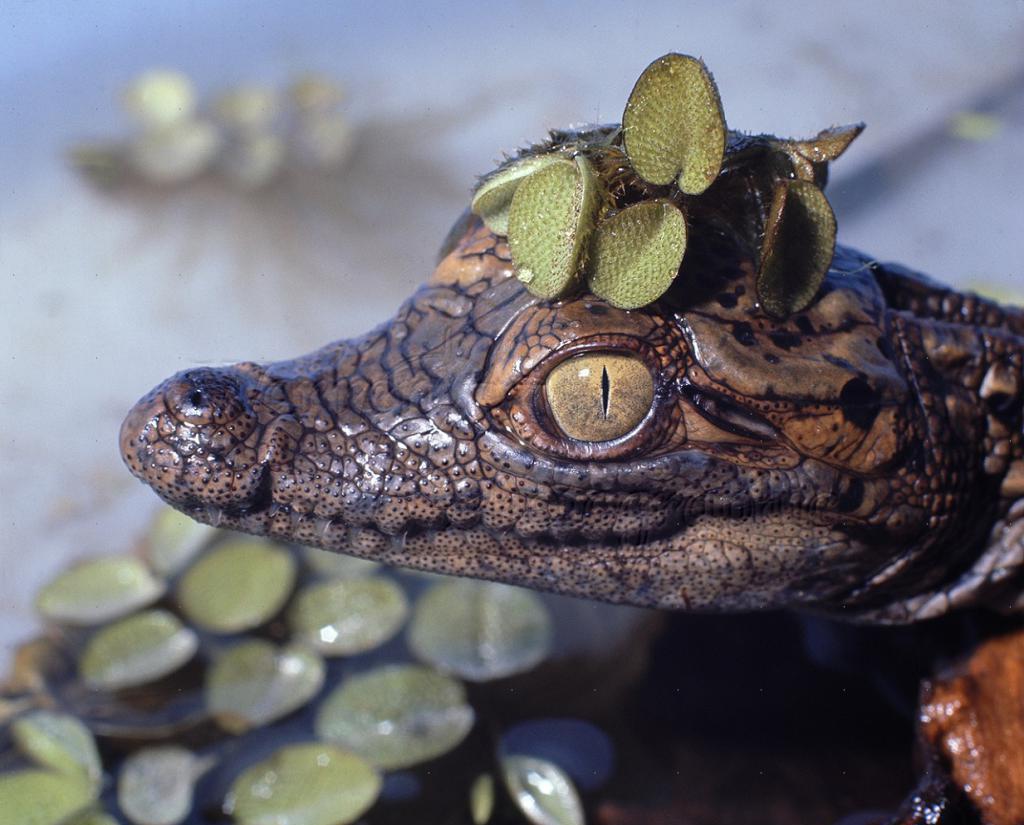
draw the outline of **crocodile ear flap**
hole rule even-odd
[[[767,313],[777,318],[784,318],[806,308],[814,299],[828,271],[835,250],[836,222],[834,214],[823,192],[813,182],[802,180],[787,180],[776,184],[766,222],[761,251],[761,261],[756,283],[758,302]]]
[[[784,142],[784,149],[793,164],[796,175],[803,180],[812,181],[820,187],[824,187],[828,177],[828,164],[840,157],[865,128],[865,124],[858,123],[821,130],[815,137],[805,140],[789,140]]]
[[[820,131],[815,137],[801,141],[792,141],[793,148],[800,154],[814,163],[834,161],[843,154],[855,138],[859,136],[866,126],[863,122],[844,126],[834,127]]]

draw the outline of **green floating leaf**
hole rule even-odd
[[[58,825],[93,803],[96,795],[93,783],[83,775],[52,772],[43,770],[24,770],[0,775],[0,822],[11,825]]]
[[[653,184],[664,185],[676,179],[680,191],[693,195],[700,194],[714,182],[720,170],[726,147],[727,131],[717,87],[702,61],[686,55],[668,54],[650,64],[637,81],[631,93],[623,115],[623,129],[625,150],[632,166],[638,175]]]
[[[124,92],[123,101],[125,108],[139,119],[142,124],[153,129],[167,126],[189,120],[196,109],[196,96],[192,82],[185,74],[175,71],[158,69],[148,71],[138,76]]]
[[[347,679],[325,699],[320,708],[315,724],[316,736],[352,749],[380,768],[390,770],[411,766],[437,757],[453,749],[466,737],[474,722],[474,711],[466,702],[465,692],[461,684],[452,678],[427,668],[413,665],[393,665],[379,668]]]
[[[197,522],[176,510],[168,507],[160,511],[150,530],[144,552],[148,562],[159,575],[169,577],[177,574],[197,555],[199,551],[218,534],[215,528]]]
[[[530,591],[497,583],[454,580],[437,584],[423,595],[416,606],[409,631],[408,644],[417,657],[441,669],[471,681],[488,681],[527,671],[544,659],[550,651],[552,635],[551,619],[542,601]]]
[[[343,553],[329,551],[314,547],[305,546],[301,548],[302,559],[309,570],[319,576],[343,579],[359,578],[371,575],[379,570],[382,565],[378,562],[347,555]]]
[[[165,591],[165,585],[155,577],[141,560],[130,556],[113,556],[85,561],[59,575],[38,593],[35,607],[46,620],[81,626],[98,625],[128,614],[159,599]]]
[[[835,250],[836,218],[823,192],[813,183],[801,180],[780,182],[775,189],[766,224],[761,253],[761,263],[756,284],[758,299],[765,311],[772,316],[783,318],[806,308],[815,297],[828,271]]]
[[[190,751],[178,746],[162,746],[140,749],[126,758],[120,770],[117,788],[118,806],[134,825],[178,825],[188,817],[192,808],[195,782],[205,769],[205,763],[197,759]]]
[[[318,693],[323,684],[325,672],[324,662],[319,655],[296,643],[280,649],[265,640],[250,640],[241,643],[223,654],[207,672],[205,692],[207,708],[221,727],[234,735],[240,735],[251,728],[267,724],[283,717],[304,705]]]
[[[294,635],[327,656],[350,655],[370,650],[382,644],[398,632],[408,613],[408,607],[403,589],[391,580],[380,577],[330,581],[310,585],[299,592],[288,611],[288,624]]]
[[[592,240],[589,286],[592,292],[617,307],[627,309],[637,308],[655,301],[666,292],[677,275],[684,255],[687,237],[685,220],[681,211],[668,200],[649,200],[630,206],[599,225]]]
[[[98,690],[118,690],[145,684],[167,676],[191,660],[198,648],[198,639],[195,633],[185,626],[171,613],[160,609],[143,612],[110,625],[100,630],[87,643],[79,663],[80,674],[84,683],[90,688]]]
[[[558,159],[526,178],[516,190],[511,203],[508,224],[508,240],[517,276],[532,294],[545,299],[551,299],[564,295],[575,282],[585,244],[593,227],[598,203],[595,176],[588,161],[581,155],[572,160]]]
[[[496,799],[494,777],[490,774],[485,773],[479,775],[473,783],[470,790],[469,804],[471,817],[474,825],[486,825],[493,813]]]
[[[267,542],[253,539],[234,539],[213,548],[186,571],[178,587],[177,596],[183,611],[190,620],[202,628],[219,633],[236,633],[260,626],[277,614],[289,597],[295,582],[296,566],[293,555],[286,549]]]
[[[373,768],[357,755],[326,744],[313,743],[286,747],[279,750],[270,758],[249,768],[234,781],[223,808],[241,825],[343,825],[354,821],[372,806],[380,792],[381,778]]]
[[[50,768],[60,773],[83,776],[97,788],[102,776],[102,766],[95,740],[90,730],[72,715],[44,710],[36,710],[18,718],[11,724],[11,734],[19,750],[27,757],[43,767]]]
[[[527,756],[508,756],[501,760],[505,784],[517,806],[533,825],[585,825],[583,807],[577,791],[570,778],[557,766],[550,762]]]
[[[171,124],[159,129],[141,132],[128,146],[128,159],[133,169],[145,182],[159,186],[178,185],[193,179],[202,173],[215,159],[223,143],[223,136],[212,124],[202,120],[194,119]]]
[[[528,176],[565,157],[558,154],[528,156],[498,170],[481,181],[474,194],[471,205],[472,212],[480,216],[488,228],[497,235],[507,235],[509,230],[509,213],[513,196],[520,185]]]

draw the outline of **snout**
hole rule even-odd
[[[260,424],[247,398],[252,379],[236,368],[200,368],[179,373],[158,386],[138,401],[129,412],[121,427],[119,441],[123,460],[133,474],[175,507],[200,505],[224,508],[238,505],[250,499],[263,477],[254,450],[245,443]]]
[[[119,445],[122,458],[132,474],[141,480],[147,481],[147,473],[154,469],[153,464],[158,454],[160,416],[166,412],[161,385],[139,400],[131,409],[121,425],[119,436]]]

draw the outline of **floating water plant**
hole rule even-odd
[[[134,825],[177,825],[185,821],[192,809],[194,784],[210,764],[200,759],[187,749],[177,746],[161,746],[141,749],[130,755],[122,765],[118,777],[117,794],[119,807]]]
[[[96,690],[115,690],[147,684],[172,673],[190,660],[198,650],[198,639],[194,631],[184,626],[176,616],[164,610],[149,610],[119,621],[105,627],[89,640],[80,659],[80,674],[85,685]]]
[[[528,821],[534,825],[584,825],[584,816],[582,802],[570,778],[554,763],[528,756],[512,755],[502,759],[503,778],[511,796]]]
[[[813,182],[793,180],[778,184],[773,195],[761,250],[761,263],[757,280],[757,293],[762,306],[770,315],[782,318],[800,311],[809,305],[817,293],[830,265],[835,248],[836,222],[831,207],[821,190]]]
[[[593,292],[613,305],[624,308],[636,308],[653,302],[666,292],[679,271],[686,245],[686,226],[683,212],[669,201],[660,199],[638,203],[628,207],[602,223],[595,234],[589,287]]]
[[[37,764],[63,774],[83,777],[97,788],[102,775],[102,767],[94,736],[82,722],[71,715],[47,710],[35,710],[17,719],[11,725],[11,736],[23,755]]]
[[[224,805],[225,811],[240,825],[344,825],[359,818],[376,800],[381,788],[381,777],[360,757],[348,751],[324,743],[308,743],[281,748],[274,755],[243,772],[233,784]]]
[[[573,285],[581,263],[581,256],[593,227],[597,204],[594,173],[590,164],[583,155],[579,155],[573,160],[557,160],[528,176],[517,188],[510,205],[508,217],[508,236],[519,279],[524,282],[533,294],[546,299],[561,296]]]
[[[164,577],[174,576],[186,567],[191,560],[218,534],[215,528],[199,523],[178,511],[168,508],[159,513],[147,537],[144,547],[144,558],[155,572]]]
[[[294,644],[281,648],[261,639],[249,639],[226,651],[208,671],[205,686],[206,707],[222,728],[236,736],[251,728],[271,723],[306,705],[322,688],[325,676],[325,664],[318,654],[301,644]]]
[[[410,649],[421,659],[441,669],[471,681],[487,681],[505,677],[531,669],[548,655],[551,644],[551,620],[545,607],[538,597],[529,591],[501,584],[466,580],[440,582],[423,595],[416,606],[408,637]]]
[[[329,581],[309,585],[298,592],[288,612],[288,624],[295,636],[327,656],[351,655],[375,648],[397,633],[406,618],[408,607],[403,590],[394,582],[381,576]]]
[[[0,774],[0,810],[4,822],[21,825],[62,825],[74,815],[89,806],[95,799],[95,788],[85,777],[36,769],[30,769]]]
[[[471,205],[473,212],[482,216],[489,229],[499,235],[508,235],[509,213],[513,197],[519,186],[527,177],[552,164],[564,159],[557,154],[547,154],[524,158],[498,170],[483,180],[475,191]]]
[[[760,249],[758,299],[766,314],[784,317],[810,304],[827,272],[834,246],[835,221],[823,192],[827,163],[837,158],[864,127],[859,125],[829,129],[808,140],[785,140],[768,135],[748,136],[728,131],[716,83],[701,60],[685,55],[668,54],[652,62],[638,79],[626,104],[621,125],[553,133],[550,141],[530,148],[480,180],[471,207],[493,233],[507,236],[515,273],[533,295],[546,300],[567,299],[584,287],[615,307],[637,309],[662,298],[685,267],[685,248],[692,233],[711,232],[716,218],[747,231],[749,246]],[[761,211],[736,221],[734,191],[757,192],[746,199]],[[716,186],[718,180],[740,177],[744,184]]]
[[[65,624],[82,626],[97,625],[128,614],[155,601],[163,595],[165,588],[163,582],[157,579],[141,560],[127,556],[113,556],[85,561],[59,575],[39,593],[36,599],[36,608],[45,619]]]
[[[650,64],[637,81],[629,97],[622,120],[624,145],[631,164],[639,176],[652,183],[664,185],[674,181],[681,192],[691,195],[701,194],[713,183],[720,170],[726,147],[727,130],[717,87],[703,62],[687,55],[668,54]]]
[[[185,572],[177,590],[177,597],[186,616],[194,623],[207,630],[224,633],[237,632],[258,627],[278,613],[291,593],[296,574],[296,564],[293,556],[287,549],[257,540],[241,538],[225,542],[202,557]]]
[[[550,654],[553,622],[543,600],[532,592],[499,584],[399,573],[377,563],[196,526],[171,511],[161,511],[136,556],[119,556],[77,567],[45,589],[63,610],[54,639],[38,642],[19,653],[20,688],[62,709],[14,709],[6,719],[10,749],[0,752],[0,824],[9,810],[31,825],[188,825],[206,821],[221,806],[235,824],[339,825],[359,819],[382,793],[381,771],[433,770],[430,763],[464,744],[478,719],[461,678],[481,683],[525,673]],[[455,811],[472,792],[473,820],[573,824],[578,798],[567,776],[580,780],[533,736],[498,739],[474,738],[464,745],[466,758],[490,760],[514,743],[516,756],[500,756],[475,784],[460,773],[448,795]],[[410,613],[408,593],[419,593],[407,639],[408,652],[431,666],[402,662],[373,666],[372,652],[398,635]],[[117,605],[85,607],[97,592]],[[488,725],[504,724],[489,710]],[[386,655],[402,655],[400,641]],[[97,574],[115,573],[113,584]],[[347,657],[329,664],[323,656]]]
[[[121,96],[123,105],[139,129],[125,141],[77,146],[71,151],[74,164],[92,181],[108,189],[170,190],[204,181],[226,182],[234,188],[249,192],[266,187],[311,167],[328,174],[342,169],[354,145],[353,126],[338,109],[345,95],[339,85],[326,78],[306,74],[282,94],[275,89],[248,85],[230,89],[209,101],[199,101],[192,80],[177,71],[153,70],[140,75]]]
[[[319,737],[355,751],[381,769],[392,770],[417,764],[437,757],[453,749],[466,737],[475,722],[474,710],[467,704],[464,687],[454,679],[429,668],[412,665],[390,665],[348,678],[321,704],[314,729]]]

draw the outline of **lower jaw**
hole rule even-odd
[[[709,536],[714,531],[690,529],[642,542],[631,542],[623,537],[611,537],[603,542],[568,543],[549,538],[542,541],[510,532],[495,532],[482,527],[423,527],[391,535],[373,527],[347,524],[336,519],[298,514],[287,507],[278,507],[241,515],[209,509],[193,514],[199,520],[218,526],[360,557],[396,566],[500,582],[594,600],[668,609],[715,612],[760,610],[787,607],[811,607],[820,602],[822,593],[803,592],[793,584],[813,572],[795,546],[781,562],[779,552],[759,552]],[[815,554],[823,558],[842,554],[842,542],[835,540],[832,548],[820,546]],[[705,513],[704,523],[713,518]]]

